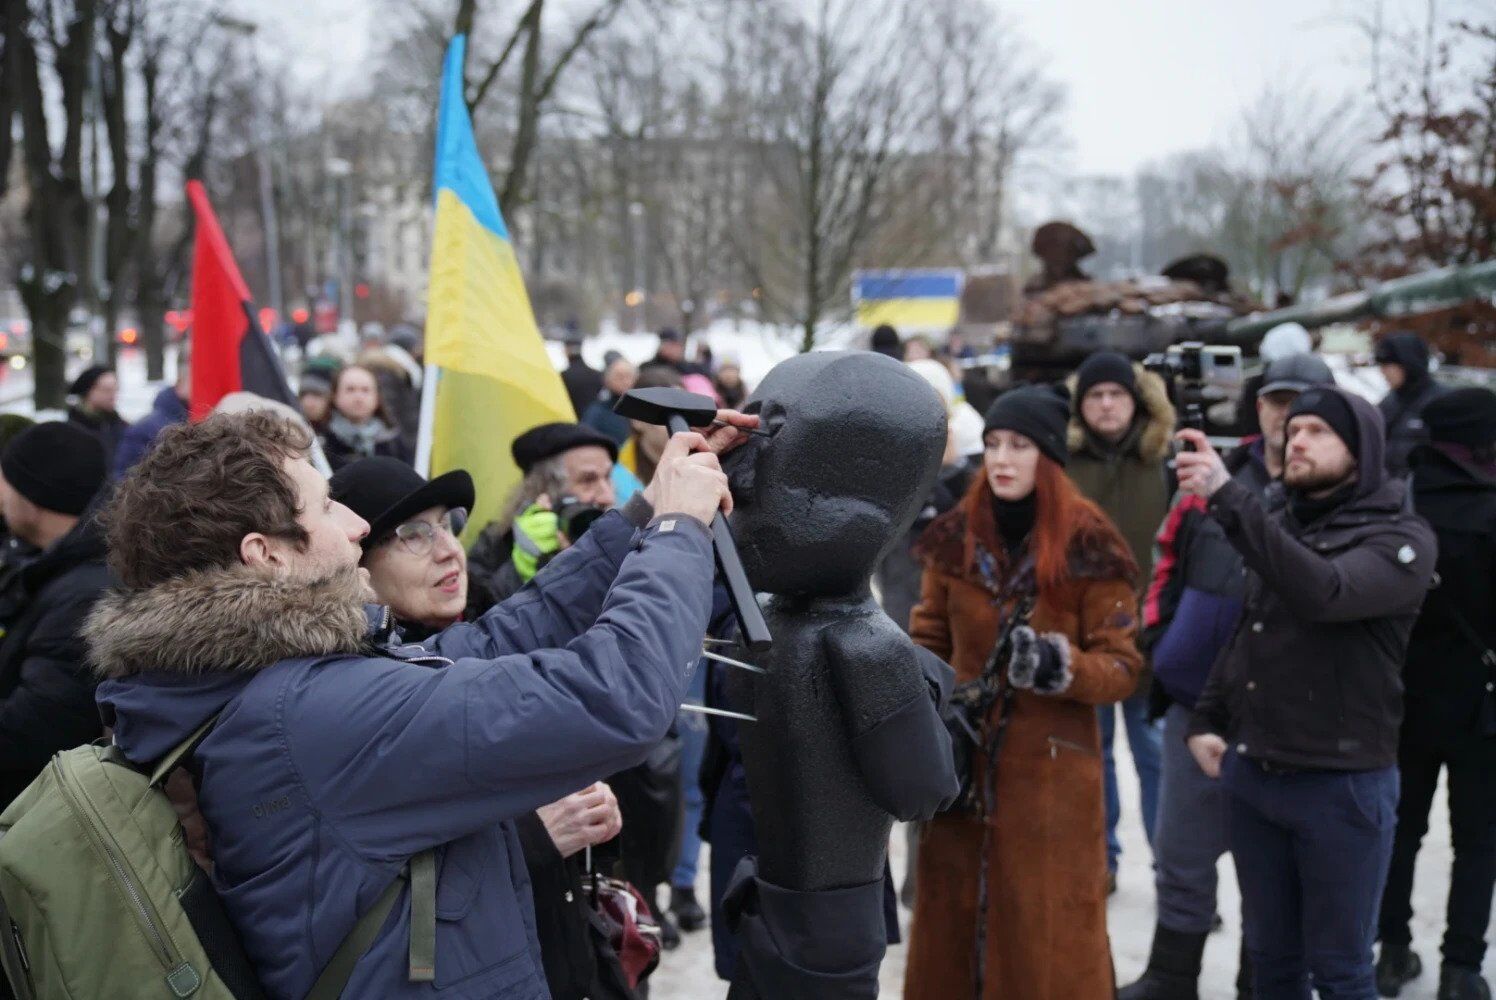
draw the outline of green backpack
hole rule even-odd
[[[190,856],[177,815],[162,789],[169,773],[192,753],[216,717],[167,755],[149,775],[137,769],[112,745],[95,744],[57,753],[44,771],[0,816],[0,962],[19,1000],[172,1000],[262,1000],[265,996],[211,882]],[[411,980],[430,981],[434,969],[435,854],[428,851],[416,857],[355,925],[308,995],[308,1000],[337,1000],[355,965],[377,935],[408,877],[412,884]]]

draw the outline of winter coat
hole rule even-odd
[[[1387,444],[1386,459],[1388,470],[1394,475],[1402,476],[1408,473],[1408,460],[1412,450],[1429,439],[1421,416],[1428,403],[1446,390],[1432,379],[1429,371],[1430,355],[1428,345],[1417,335],[1410,333],[1388,335],[1378,346],[1378,357],[1388,356],[1403,369],[1405,380],[1401,387],[1388,393],[1378,405],[1385,423]]]
[[[631,426],[628,420],[614,412],[613,407],[619,398],[604,387],[597,397],[587,405],[581,416],[581,422],[614,440],[621,447],[631,436]]]
[[[1160,377],[1135,364],[1138,411],[1131,429],[1117,445],[1110,445],[1093,435],[1080,419],[1078,399],[1068,430],[1069,462],[1066,471],[1085,496],[1099,505],[1119,529],[1142,573],[1137,583],[1140,589],[1152,578],[1152,543],[1168,511],[1172,491],[1167,464],[1176,413],[1168,399],[1167,388]],[[1073,394],[1077,378],[1072,374],[1068,383]]]
[[[1040,590],[1029,622],[1038,633],[1061,633],[1069,639],[1071,682],[1061,695],[1015,691],[1005,737],[997,759],[987,886],[989,895],[983,1000],[1078,1000],[1111,996],[1114,984],[1107,931],[1101,757],[1095,706],[1127,699],[1137,687],[1142,659],[1135,646],[1137,600],[1132,579],[1135,568],[1121,537],[1081,541],[1072,549],[1072,580],[1061,588]],[[919,544],[926,568],[921,602],[913,612],[911,638],[955,667],[958,683],[977,678],[1016,599],[1015,588],[979,571],[985,554],[1003,553],[985,481],[978,481],[961,505],[936,520]],[[918,850],[915,904],[905,979],[905,1000],[944,1000],[971,996],[982,820],[947,812],[925,825]]]
[[[116,455],[121,441],[130,424],[116,413],[112,412],[89,413],[78,407],[68,407],[67,421],[80,427],[96,438],[104,449],[106,470],[112,477],[115,467]]]
[[[1453,736],[1496,735],[1491,732],[1481,733],[1482,718],[1496,717],[1496,696],[1488,687],[1496,678],[1496,666],[1481,663],[1482,651],[1496,648],[1496,513],[1496,480],[1428,445],[1413,452],[1412,481],[1415,511],[1431,525],[1438,538],[1437,580],[1411,633],[1403,674],[1406,712],[1403,739],[1442,740]],[[1470,637],[1473,630],[1481,645]]]
[[[1229,644],[1217,660],[1195,710],[1190,733],[1210,732],[1225,737],[1240,755],[1295,769],[1368,770],[1395,765],[1403,709],[1401,672],[1410,633],[1433,576],[1437,542],[1426,522],[1406,510],[1406,482],[1386,476],[1381,416],[1370,403],[1344,391],[1358,422],[1360,476],[1349,498],[1310,524],[1300,525],[1292,515],[1280,484],[1270,489],[1266,503],[1239,481],[1226,482],[1207,505],[1250,570],[1242,616]]]
[[[0,725],[0,808],[8,804],[38,775],[54,753],[86,743],[98,737],[102,729],[94,703],[95,678],[88,664],[81,631],[87,614],[109,584],[105,542],[90,509],[70,532],[34,557],[7,569],[0,584]]]
[[[398,428],[393,428],[381,422],[370,449],[362,449],[352,437],[339,429],[343,422],[335,413],[320,435],[319,439],[325,456],[333,473],[356,459],[368,457],[390,457],[406,463],[413,462],[413,452],[407,448]]]
[[[1231,544],[1220,524],[1208,515],[1205,502],[1195,495],[1180,495],[1156,538],[1154,573],[1143,605],[1144,644],[1158,685],[1166,699],[1192,709],[1207,680],[1214,661],[1235,630],[1247,587],[1241,556]],[[1226,456],[1225,465],[1234,478],[1260,496],[1272,482],[1263,459],[1264,442],[1259,438],[1244,444]]]
[[[562,381],[579,420],[587,409],[599,396],[603,389],[603,378],[601,373],[587,365],[584,361],[579,358],[571,361],[561,373]]]
[[[196,752],[199,804],[212,835],[216,887],[270,998],[300,999],[357,920],[416,852],[438,849],[435,982],[408,983],[409,894],[354,971],[344,994],[348,997],[543,1000],[547,997],[529,885],[514,820],[643,758],[673,721],[703,639],[713,594],[710,533],[688,517],[669,517],[637,531],[633,520],[610,512],[521,593],[475,622],[453,625],[419,647],[374,645],[355,576],[310,583],[267,577],[242,566],[196,572],[141,591],[112,594],[100,603],[87,628],[93,657],[107,677],[97,696],[123,754],[140,765],[156,760],[215,712],[218,721]]]
[[[124,429],[114,455],[114,478],[121,478],[145,455],[161,432],[168,426],[187,421],[189,412],[187,404],[177,394],[174,386],[167,386],[157,393],[150,413],[140,420]]]

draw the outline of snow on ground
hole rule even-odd
[[[1116,751],[1123,806],[1121,837],[1124,846],[1117,894],[1109,901],[1109,922],[1114,962],[1120,986],[1134,981],[1146,965],[1154,924],[1154,889],[1150,855],[1138,815],[1137,781],[1125,740],[1120,733]],[[1446,793],[1441,786],[1420,857],[1414,894],[1414,948],[1423,957],[1425,973],[1402,991],[1402,1000],[1434,1000],[1437,988],[1440,941],[1451,859]],[[651,981],[650,1000],[723,1000],[728,987],[715,977],[708,929],[687,935],[681,948],[667,953]],[[1207,944],[1200,993],[1201,1000],[1234,1000],[1240,928],[1240,899],[1233,865],[1228,858],[1220,864],[1219,909],[1226,925]],[[903,996],[904,945],[890,947],[881,971],[882,997],[894,1000]],[[890,850],[895,877],[902,882],[905,861],[903,829],[895,829]],[[704,846],[697,883],[698,899],[708,900],[707,854]],[[1488,956],[1484,969],[1487,979],[1496,981],[1496,961]],[[1005,933],[1000,913],[993,922],[992,933]],[[907,934],[909,912],[901,908],[901,921]]]

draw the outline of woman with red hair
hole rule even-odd
[[[981,725],[982,747],[973,753],[973,782],[981,805],[940,815],[925,827],[918,850],[915,903],[905,981],[905,999],[1100,1000],[1115,992],[1107,932],[1101,762],[1095,706],[1124,699],[1135,690],[1143,661],[1135,646],[1135,564],[1122,537],[1100,509],[1083,497],[1065,474],[1067,403],[1048,388],[1026,387],[1007,392],[992,405],[985,420],[984,475],[975,478],[962,503],[932,523],[915,550],[925,565],[921,601],[912,614],[913,640],[951,663],[963,683],[987,674],[997,694]],[[994,654],[1005,630],[1012,640]]]

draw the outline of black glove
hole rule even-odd
[[[1068,638],[1060,633],[1037,634],[1030,626],[1016,626],[1011,635],[1012,650],[1008,668],[1009,682],[1016,688],[1046,695],[1063,694],[1074,680],[1070,667],[1070,646]]]

